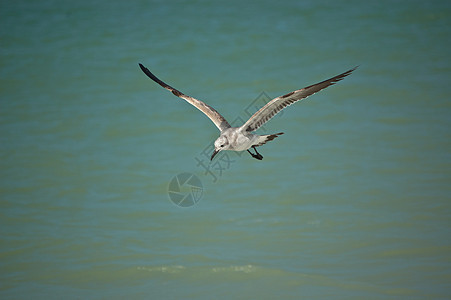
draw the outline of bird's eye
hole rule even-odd
[[[219,147],[224,147],[224,144],[223,144]]]

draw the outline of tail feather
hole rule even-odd
[[[278,133],[269,135],[262,135],[260,140],[258,144],[254,145],[256,146],[260,146],[263,145],[268,142],[271,141],[280,135],[285,134],[282,132]]]

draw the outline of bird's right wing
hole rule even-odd
[[[186,95],[174,88],[165,83],[159,79],[153,74],[145,67],[141,64],[139,65],[142,71],[151,79],[157,83],[164,88],[168,90],[174,94],[174,95],[183,99],[194,106],[205,114],[218,128],[221,131],[231,127],[230,125],[222,115],[218,113],[215,109],[201,101],[194,98]]]

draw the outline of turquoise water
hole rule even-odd
[[[451,129],[450,79],[451,5],[446,1],[279,1],[242,2],[91,1],[2,1],[0,9],[0,196],[0,295],[2,299],[97,298],[127,299],[272,299],[327,298],[356,299],[406,298],[413,299],[449,298],[451,294]],[[341,82],[291,107],[265,125],[261,133],[286,133],[258,150],[265,158],[259,162],[246,153],[238,155],[231,152],[209,165],[203,154],[219,134],[213,124],[195,109],[149,80],[137,66],[142,63],[158,76],[187,94],[206,101],[232,122],[253,113],[266,96],[272,98],[338,74],[360,64],[358,70]],[[184,172],[193,174],[202,182],[201,199],[191,208],[179,208],[169,200],[168,187],[173,177]]]

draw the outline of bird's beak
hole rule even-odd
[[[219,154],[220,150],[217,150],[215,149],[211,157],[211,160],[213,160],[213,159],[217,154],[218,152]]]

